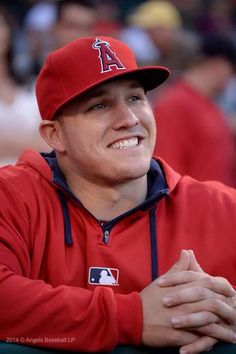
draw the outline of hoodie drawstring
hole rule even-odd
[[[58,194],[60,199],[62,209],[64,225],[65,244],[69,246],[72,246],[73,242],[72,240],[71,229],[70,217],[68,208],[67,201],[62,191],[58,190]]]
[[[153,207],[152,207],[149,213],[150,225],[150,232],[151,254],[151,271],[152,281],[153,281],[157,278],[158,274],[157,252],[157,247],[156,226],[156,206],[155,206]],[[68,246],[72,246],[73,243],[72,239],[71,230],[70,217],[66,198],[63,193],[62,191],[58,190],[58,194],[60,199],[62,209],[64,225],[65,244]]]
[[[152,281],[153,281],[157,278],[158,274],[157,252],[157,246],[156,227],[156,206],[155,206],[150,210],[149,214],[150,222],[150,232],[151,252],[151,269]]]

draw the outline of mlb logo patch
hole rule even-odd
[[[89,269],[88,282],[89,284],[98,285],[104,285],[117,286],[118,284],[119,270],[114,268],[98,267],[90,267]]]

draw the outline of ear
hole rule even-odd
[[[61,125],[57,120],[52,121],[48,120],[43,120],[40,124],[39,130],[42,137],[47,144],[55,150],[60,152],[64,152],[65,151],[65,147],[64,143],[63,134],[62,130]]]

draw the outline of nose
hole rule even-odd
[[[115,110],[114,114],[113,127],[114,130],[118,130],[124,128],[130,128],[136,125],[138,125],[139,121],[139,119],[130,106],[125,102],[119,102],[116,107]]]

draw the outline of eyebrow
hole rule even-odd
[[[86,104],[86,102],[92,99],[101,97],[100,98],[105,96],[109,94],[109,90],[101,87],[93,88],[92,88],[87,92],[78,97],[76,97],[67,103],[61,108],[60,112],[66,114],[65,112],[72,109],[73,111],[73,107],[78,105],[79,104]],[[144,88],[142,84],[142,83],[136,80],[132,80],[127,86],[127,89]],[[115,80],[119,82],[119,79]]]
[[[102,97],[110,93],[108,89],[101,88],[99,87],[97,88],[92,89],[85,93],[80,97],[80,101],[82,102],[86,101],[90,99]],[[128,89],[139,88],[143,88],[143,85],[138,81],[132,81],[127,87]]]

